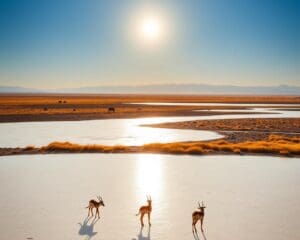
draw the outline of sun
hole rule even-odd
[[[142,38],[146,41],[152,42],[155,41],[159,40],[159,39],[161,36],[161,24],[159,20],[159,19],[152,17],[148,17],[144,19],[143,19],[140,24],[140,33]]]
[[[172,33],[171,18],[169,14],[163,9],[159,7],[149,6],[145,6],[134,10],[136,11],[129,14],[129,24],[127,25],[126,32],[127,33],[131,43],[138,49],[153,51],[154,52],[161,51],[162,48],[166,49],[170,41]]]
[[[154,49],[151,47],[157,47],[162,45],[166,40],[167,35],[166,32],[167,31],[166,22],[164,16],[158,12],[150,11],[142,11],[132,17],[130,27],[132,41],[137,45],[147,49]]]

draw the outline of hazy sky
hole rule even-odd
[[[80,87],[85,86],[151,84],[168,83],[189,83],[251,85],[273,85],[286,84],[300,86],[300,1],[276,0],[149,0],[53,0],[49,1],[31,0],[0,0],[0,85],[46,88]],[[146,15],[155,18],[159,22],[160,30],[159,38],[155,44],[149,44],[137,34],[136,27],[138,28]]]

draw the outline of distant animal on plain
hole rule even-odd
[[[97,196],[97,198],[99,202],[96,202],[98,201],[92,199],[92,200],[89,201],[89,205],[85,208],[88,208],[88,216],[89,218],[90,214],[91,211],[91,215],[94,216],[93,214],[93,210],[95,207],[96,211],[95,216],[96,218],[98,214],[98,218],[100,218],[99,209],[100,206],[103,206],[104,208],[105,205],[102,198],[103,197]]]
[[[151,221],[150,221],[152,209],[152,201],[151,196],[147,196],[147,205],[141,206],[138,213],[137,212],[136,216],[140,215],[140,221],[142,228],[144,225],[143,218],[146,213],[148,217],[148,223],[150,227],[151,225]]]
[[[202,206],[199,201],[198,204],[198,210],[193,212],[192,217],[192,229],[193,233],[197,233],[196,224],[200,219],[201,226],[201,230],[203,233],[203,222],[205,214],[204,209],[207,207],[205,206],[204,205],[202,201]]]
[[[115,108],[113,107],[109,107],[108,110],[109,113],[115,113]]]

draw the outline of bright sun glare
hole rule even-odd
[[[156,40],[160,37],[161,33],[161,25],[158,19],[149,17],[149,18],[144,19],[141,23],[140,30],[142,35],[144,39],[148,41],[152,41]]]
[[[167,33],[166,31],[170,29],[167,28],[167,19],[164,13],[158,10],[154,10],[150,8],[148,9],[144,9],[140,11],[137,11],[137,14],[132,16],[131,21],[130,29],[134,31],[132,35],[131,35],[133,39],[136,44],[146,48],[161,45],[166,41]]]
[[[144,154],[139,154],[141,155],[137,155],[137,174],[136,179],[138,187],[139,195],[144,196],[148,194],[152,196],[153,199],[158,199],[161,193],[162,187],[163,185],[161,173],[162,164],[161,157],[160,155]]]

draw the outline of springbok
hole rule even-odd
[[[200,220],[201,226],[201,230],[203,233],[203,222],[205,214],[204,209],[207,207],[205,206],[204,205],[202,200],[202,206],[199,201],[198,204],[198,208],[199,210],[193,212],[192,217],[192,230],[194,234],[194,230],[197,234],[197,231],[196,226],[195,226],[198,221],[199,220]]]
[[[136,215],[136,216],[140,215],[140,220],[142,228],[144,225],[143,218],[146,213],[148,216],[148,222],[149,226],[151,226],[150,217],[151,217],[152,207],[152,203],[151,196],[148,196],[147,194],[147,201],[148,205],[142,206],[140,207],[139,211]]]
[[[92,200],[89,201],[89,205],[85,208],[88,208],[88,218],[90,215],[90,211],[92,215],[93,217],[93,208],[96,208],[95,218],[98,214],[98,218],[100,218],[99,211],[99,207],[102,206],[104,207],[105,205],[102,199],[102,197],[98,196],[97,195],[97,199],[100,201],[98,203],[97,201],[92,199]]]

